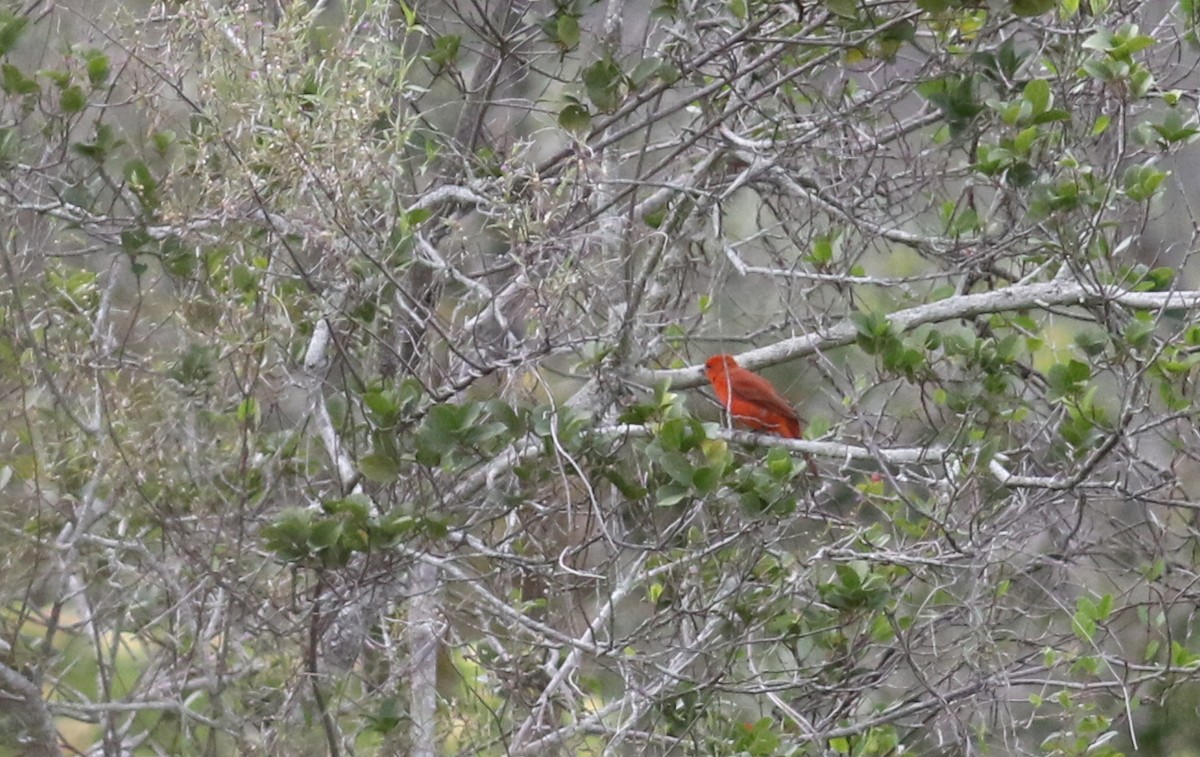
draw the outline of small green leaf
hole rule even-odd
[[[153,133],[151,139],[156,151],[160,156],[165,157],[169,149],[176,142],[176,135],[174,131],[167,129],[163,129]]]
[[[1041,79],[1036,79],[1029,82],[1025,87],[1023,93],[1023,98],[1031,104],[1034,114],[1039,114],[1049,109],[1053,102],[1053,97],[1051,92],[1049,83],[1045,80]]]
[[[94,87],[102,84],[109,78],[111,71],[109,59],[102,51],[93,50],[84,53],[84,57],[86,61],[86,69],[89,80]]]
[[[28,22],[28,17],[21,15],[16,15],[6,10],[0,10],[0,56],[6,55],[14,49],[21,36]]]
[[[309,510],[300,508],[289,508],[279,513],[274,522],[262,529],[261,534],[267,548],[283,561],[290,562],[298,561],[310,555],[308,545],[311,534],[313,513]]]
[[[1029,153],[1032,146],[1039,135],[1040,131],[1035,125],[1020,131],[1013,140],[1013,149],[1020,154],[1025,155]]]
[[[87,105],[87,99],[82,89],[78,86],[69,86],[62,91],[60,95],[60,107],[64,113],[77,113],[83,111]]]
[[[795,469],[794,461],[788,451],[781,447],[772,447],[767,456],[766,463],[768,473],[774,478],[778,480],[785,480],[789,478]]]
[[[1151,284],[1150,291],[1164,291],[1169,290],[1175,279],[1176,273],[1175,269],[1168,267],[1160,267],[1151,270],[1146,275],[1146,281]]]
[[[398,460],[381,452],[376,452],[367,455],[360,459],[358,467],[363,476],[376,483],[387,484],[394,482],[398,478],[401,469]]]
[[[831,234],[821,234],[814,238],[812,247],[809,254],[809,259],[817,268],[824,268],[828,266],[833,262],[835,255],[835,242],[838,236],[836,232]]]
[[[580,29],[578,18],[572,14],[564,13],[558,17],[556,28],[556,43],[565,51],[569,51],[578,46],[580,39]]]
[[[99,124],[96,128],[96,133],[94,141],[90,143],[74,143],[70,146],[77,153],[101,163],[106,160],[112,151],[124,144],[124,140],[116,140],[113,128],[107,124]]]
[[[461,37],[457,35],[444,35],[435,39],[433,50],[427,54],[428,60],[440,67],[445,67],[454,63],[457,59],[461,43]]]
[[[560,112],[558,120],[560,127],[567,131],[578,133],[586,132],[590,128],[591,117],[586,107],[581,104],[574,103],[566,106]]]
[[[601,112],[612,112],[618,107],[623,97],[624,77],[620,69],[611,58],[606,58],[589,65],[583,72],[583,80],[588,97]]]
[[[415,208],[405,213],[405,221],[410,228],[420,225],[424,221],[429,219],[433,215],[432,211],[426,208]]]
[[[640,88],[648,81],[656,76],[659,72],[663,65],[663,61],[654,57],[650,57],[642,60],[637,64],[629,76],[630,82],[635,88]]]
[[[697,491],[707,493],[715,490],[721,481],[724,470],[724,466],[703,466],[695,469],[692,478],[692,485]]]
[[[1012,9],[1015,15],[1025,17],[1032,17],[1041,15],[1053,9],[1056,4],[1056,0],[1012,0]]]
[[[662,469],[675,483],[687,486],[691,486],[695,470],[689,458],[684,454],[676,452],[664,452],[658,456],[657,463]]]
[[[659,488],[657,493],[656,504],[657,507],[670,507],[678,504],[688,498],[689,494],[689,489],[677,484],[668,484]]]
[[[149,168],[143,161],[135,159],[127,162],[123,168],[125,178],[130,188],[141,201],[144,206],[154,206],[157,202],[156,194],[157,184],[151,173]]]
[[[1167,177],[1168,173],[1158,170],[1148,163],[1129,166],[1124,173],[1122,181],[1125,193],[1130,199],[1140,202],[1150,199],[1156,192]]]
[[[253,427],[257,425],[260,418],[260,409],[258,403],[252,396],[243,400],[237,407],[235,413],[235,418],[239,423]]]
[[[1102,28],[1095,32],[1082,42],[1082,48],[1105,52],[1114,49],[1116,45],[1114,41],[1113,33],[1109,29]]]
[[[19,154],[20,142],[21,142],[19,133],[15,128],[9,127],[0,127],[0,168],[8,166],[16,162]],[[63,197],[69,202],[69,198]]]
[[[860,12],[860,5],[858,0],[826,0],[825,4],[831,12],[840,17],[846,19],[858,19]]]
[[[664,204],[643,216],[643,219],[647,226],[657,230],[665,219],[669,209],[668,205]]]
[[[1036,125],[1054,122],[1069,121],[1073,118],[1070,111],[1063,109],[1051,108],[1034,116],[1029,122]]]
[[[1071,358],[1067,363],[1058,363],[1052,366],[1047,373],[1047,379],[1051,391],[1051,395],[1059,398],[1077,393],[1080,389],[1091,377],[1091,369],[1087,364]]]
[[[217,347],[209,347],[193,344],[186,348],[172,367],[167,371],[170,377],[185,387],[191,387],[209,382],[214,371],[217,358],[219,354]]]
[[[1147,644],[1144,651],[1143,661],[1147,663],[1153,662],[1157,658],[1161,643],[1158,639],[1151,639]]]
[[[26,77],[20,69],[11,64],[3,64],[0,68],[0,86],[7,94],[19,96],[40,92],[40,86],[35,79]]]

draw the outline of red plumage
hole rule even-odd
[[[775,389],[767,379],[740,366],[732,356],[725,354],[709,357],[705,364],[705,372],[725,412],[736,422],[750,429],[772,433],[785,438],[800,439],[803,434],[803,425],[792,406]],[[817,475],[818,471],[812,458],[806,453],[805,457],[812,475]]]

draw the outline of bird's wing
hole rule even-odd
[[[754,403],[767,410],[789,420],[799,420],[795,410],[774,388],[766,379],[747,370],[738,368],[730,372],[730,383],[731,392],[734,396],[743,400]]]

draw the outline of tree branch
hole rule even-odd
[[[1106,287],[1066,280],[1056,280],[1051,282],[1012,286],[997,290],[960,296],[895,312],[887,317],[896,332],[903,333],[928,324],[1016,310],[1057,306],[1084,306],[1112,303],[1132,308],[1154,310],[1175,308],[1190,309],[1200,307],[1200,291],[1134,292],[1116,287]],[[857,325],[849,318],[845,318],[826,331],[784,340],[769,346],[747,351],[736,356],[738,362],[746,368],[755,369],[778,364],[822,350],[854,343],[858,337]],[[640,371],[633,376],[635,381],[650,386],[666,381],[674,390],[701,386],[706,380],[702,366],[681,369]]]

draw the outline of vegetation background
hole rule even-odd
[[[1135,0],[432,0],[68,2],[0,0],[0,755],[612,755],[1193,754],[1199,733],[1197,365],[1200,361],[1195,216],[1199,6]],[[699,365],[720,351],[769,376],[810,422],[806,440],[786,441],[728,429],[706,391]],[[821,478],[807,476],[802,451],[819,460]]]

